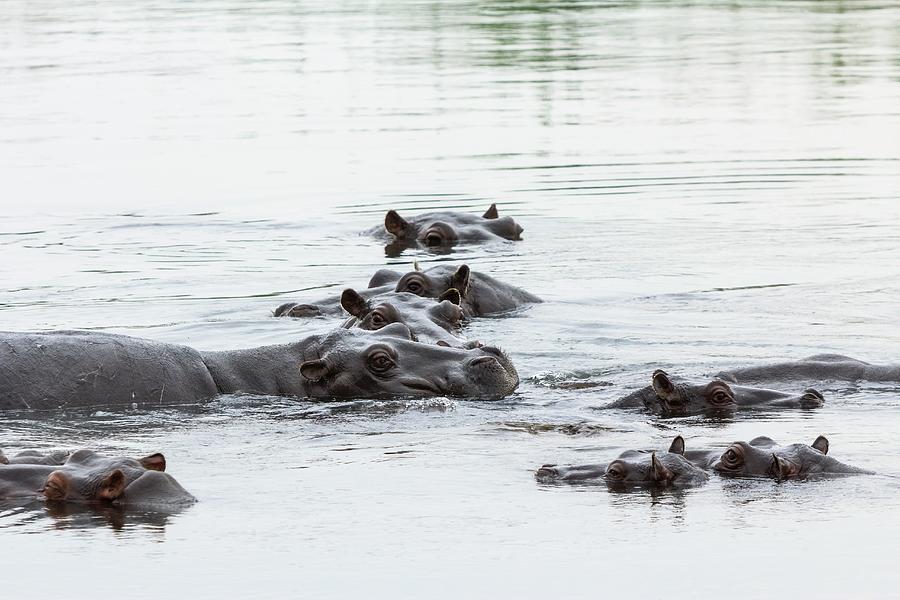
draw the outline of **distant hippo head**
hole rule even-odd
[[[870,472],[840,462],[828,456],[829,442],[824,436],[819,436],[811,445],[799,444],[780,446],[772,439],[764,436],[755,438],[749,442],[734,442],[711,467],[722,475],[742,477],[766,477],[780,480],[801,478],[815,474],[864,473]]]
[[[377,398],[401,396],[443,396],[497,399],[512,393],[518,385],[518,376],[512,364],[503,352],[496,348],[486,346],[472,349],[455,348],[412,341],[409,328],[400,323],[393,323],[375,331],[363,331],[356,329],[339,329],[323,336],[307,350],[308,359],[300,365],[300,373],[305,381],[304,390],[307,397],[328,399],[351,398]]]
[[[356,327],[367,330],[378,330],[393,323],[402,323],[409,328],[413,340],[428,343],[440,343],[452,346],[461,346],[465,344],[460,332],[463,316],[462,311],[459,307],[460,297],[458,290],[452,289],[444,292],[438,299],[424,298],[407,292],[391,293],[368,300],[353,289],[346,289],[341,296],[341,305],[351,316],[343,327]]]
[[[767,389],[730,385],[719,379],[714,379],[704,382],[692,382],[670,377],[665,371],[658,369],[651,376],[651,386],[641,391],[645,406],[671,416],[730,412],[740,407],[759,406],[814,408],[820,406],[824,400],[822,394],[815,390],[809,389],[798,395]]]
[[[611,489],[625,489],[635,487],[663,488],[668,487],[684,487],[703,483],[708,479],[708,475],[684,457],[684,439],[678,435],[673,441],[667,452],[660,452],[640,450],[627,450],[607,465],[588,465],[561,467],[554,465],[545,465],[537,471],[536,476],[539,480],[572,482],[603,479]]]
[[[432,248],[451,246],[458,242],[486,241],[503,239],[510,240],[520,240],[523,229],[510,217],[500,218],[495,203],[481,216],[455,212],[439,212],[427,213],[404,219],[394,210],[388,211],[385,217],[385,230],[399,242],[418,242]]]

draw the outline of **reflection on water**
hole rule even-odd
[[[92,582],[91,590],[154,598],[186,585],[200,596],[227,596],[252,585],[259,594],[346,597],[366,585],[370,595],[558,595],[563,565],[567,597],[594,597],[598,578],[607,589],[658,596],[648,557],[666,557],[665,572],[697,572],[696,556],[727,551],[733,565],[789,553],[793,566],[738,585],[727,568],[667,582],[667,594],[769,596],[882,597],[899,583],[893,567],[900,449],[889,425],[896,421],[896,385],[826,383],[826,406],[812,411],[746,411],[730,419],[657,419],[640,411],[595,409],[646,383],[653,370],[706,375],[735,366],[833,351],[876,362],[897,361],[898,233],[900,224],[900,117],[900,6],[879,1],[539,1],[237,2],[131,4],[5,0],[0,8],[0,329],[97,328],[216,350],[284,342],[330,329],[330,319],[272,319],[276,305],[364,285],[376,269],[459,261],[530,290],[547,300],[507,318],[474,319],[466,336],[498,344],[510,353],[523,381],[515,395],[498,404],[437,400],[322,404],[240,396],[177,410],[3,414],[0,445],[6,450],[88,447],[125,453],[163,451],[199,504],[165,519],[84,511],[55,515],[44,505],[0,507],[0,538],[8,551],[6,593],[34,593],[34,565],[52,563],[57,578],[40,577],[44,595],[76,596],[72,574]],[[603,487],[545,487],[533,481],[537,465],[598,462],[629,447],[663,447],[678,432],[696,449],[764,435],[781,440],[811,440],[824,433],[847,462],[875,469],[881,475],[783,484],[719,479],[685,492],[612,494]],[[385,255],[384,242],[364,234],[391,208],[409,214],[447,208],[481,213],[492,202],[526,228],[523,242],[455,247],[445,256],[417,247]],[[200,592],[191,563],[214,575]],[[166,577],[127,577],[149,567]]]

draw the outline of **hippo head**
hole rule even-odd
[[[426,272],[415,270],[405,274],[396,282],[395,292],[405,292],[428,298],[439,298],[451,290],[457,290],[462,303],[466,300],[470,292],[470,280],[471,272],[469,267],[463,264],[451,272],[444,270],[430,270]]]
[[[768,477],[780,480],[795,478],[817,472],[823,472],[829,463],[841,464],[826,458],[830,442],[823,436],[819,436],[811,445],[794,444],[780,448],[772,439],[765,437],[758,437],[748,443],[742,441],[733,443],[711,467],[721,475],[743,477]]]
[[[649,407],[658,406],[663,415],[678,416],[707,413],[712,414],[730,413],[740,406],[796,406],[802,408],[814,408],[820,406],[824,400],[822,394],[812,389],[805,390],[800,396],[768,389],[731,385],[718,378],[703,382],[690,382],[671,377],[664,370],[658,369],[652,375],[651,386],[644,395],[644,402]]]
[[[148,471],[165,471],[165,458],[159,453],[140,459],[122,457],[114,458],[105,458],[90,450],[79,450],[74,452],[62,466],[48,475],[42,491],[47,500],[77,502],[97,502],[118,500],[130,485],[139,479]]]
[[[505,354],[497,348],[485,347],[467,349],[415,342],[408,327],[401,323],[393,323],[375,331],[364,331],[357,329],[339,329],[321,337],[307,349],[307,359],[299,366],[306,395],[312,398],[377,398],[403,396],[443,396],[499,399],[513,392],[519,384],[517,372]]]
[[[400,242],[418,242],[432,248],[448,247],[460,241],[486,241],[494,239],[520,240],[523,229],[510,217],[500,218],[496,206],[492,204],[482,216],[453,212],[439,212],[423,214],[405,219],[393,210],[388,211],[385,217],[385,230]]]
[[[454,346],[462,346],[464,342],[460,336],[463,314],[459,306],[461,299],[459,292],[451,288],[435,300],[430,298],[425,298],[406,292],[393,293],[373,299],[367,300],[353,289],[345,289],[341,297],[341,306],[352,316],[343,325],[372,331],[381,329],[393,323],[401,323],[409,328],[413,341]]]
[[[626,451],[608,465],[605,474],[605,479],[608,485],[621,488],[634,487],[681,487],[704,482],[708,479],[708,475],[690,462],[684,456],[684,439],[680,436],[676,436],[667,452],[652,452],[633,450]]]

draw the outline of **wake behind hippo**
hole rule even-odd
[[[150,407],[163,405],[194,404],[221,394],[242,393],[315,399],[385,398],[399,396],[446,396],[494,399],[508,395],[518,386],[518,375],[506,355],[492,347],[465,349],[413,342],[408,328],[396,323],[372,332],[356,329],[341,329],[288,344],[220,352],[201,352],[192,348],[115,334],[73,331],[46,333],[0,333],[0,409],[51,409],[71,407],[122,406]]]
[[[521,240],[522,227],[509,217],[500,217],[496,204],[492,204],[484,214],[480,216],[456,211],[441,211],[426,213],[404,218],[393,209],[386,213],[383,229],[378,227],[369,232],[374,235],[381,235],[385,233],[389,236],[390,242],[385,249],[388,256],[398,256],[404,249],[422,246],[435,250],[446,250],[459,243],[479,243],[508,240],[515,241]]]

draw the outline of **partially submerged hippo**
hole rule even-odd
[[[778,480],[802,478],[819,474],[872,474],[870,471],[842,463],[827,455],[829,448],[829,441],[824,436],[820,436],[810,445],[796,443],[781,447],[771,438],[760,436],[748,442],[734,442],[711,466],[719,474],[731,476],[770,477]]]
[[[701,484],[708,480],[708,474],[701,468],[695,465],[684,456],[684,439],[678,435],[673,441],[667,452],[661,452],[642,450],[628,450],[620,454],[618,458],[607,464],[594,464],[571,466],[543,465],[534,475],[541,482],[565,482],[569,483],[594,481],[603,481],[612,488],[645,487],[663,488],[668,487],[687,487]]]
[[[439,298],[453,288],[458,290],[461,298],[460,305],[466,316],[486,316],[509,311],[530,303],[540,303],[541,299],[525,290],[500,281],[483,273],[473,271],[465,264],[457,266],[440,264],[423,271],[418,269],[404,274],[387,269],[381,269],[375,273],[369,283],[370,288],[383,286],[391,283],[395,284],[394,291],[411,293],[422,297]]]
[[[813,389],[807,389],[801,393],[795,394],[769,389],[734,385],[717,378],[709,380],[686,380],[670,376],[665,371],[657,369],[651,376],[651,384],[610,404],[605,408],[618,408],[641,407],[664,416],[680,416],[700,414],[713,414],[728,413],[740,408],[752,407],[817,408],[823,404],[824,398],[821,393]]]
[[[351,317],[342,325],[347,328],[354,327],[367,330],[378,330],[393,323],[401,323],[408,327],[414,341],[451,346],[465,346],[466,342],[461,333],[463,314],[460,304],[460,293],[454,289],[449,290],[436,300],[425,298],[406,292],[391,292],[369,300],[353,289],[346,289],[341,296],[341,305]]]
[[[508,240],[521,241],[522,227],[509,217],[500,218],[496,204],[492,204],[482,216],[453,211],[444,211],[425,213],[411,217],[403,218],[394,210],[389,210],[385,216],[383,231],[392,237],[393,241],[387,248],[389,254],[397,254],[405,248],[416,247],[419,243],[430,248],[448,248],[460,242],[479,242]],[[381,228],[376,228],[371,233],[376,234],[382,232]]]
[[[721,372],[717,375],[720,379],[734,383],[746,382],[775,381],[781,382],[798,381],[836,381],[900,382],[900,365],[876,365],[846,356],[837,354],[818,354],[798,360],[764,365],[739,368]]]
[[[440,264],[423,271],[416,266],[415,270],[404,274],[390,269],[381,269],[372,276],[367,289],[356,291],[365,301],[371,301],[392,292],[404,292],[427,298],[442,299],[453,290],[457,290],[460,297],[460,306],[466,316],[486,316],[510,311],[530,303],[541,303],[540,298],[520,288],[500,281],[483,273],[473,271],[465,264],[457,266]],[[295,317],[325,316],[342,314],[341,299],[338,295],[315,302],[304,303],[292,302],[284,303],[275,309],[274,316]]]
[[[131,505],[165,505],[193,503],[197,500],[170,475],[165,473],[166,461],[162,454],[157,453],[141,459],[122,457],[104,457],[91,450],[83,449],[72,453],[62,465],[51,465],[27,463],[0,465],[0,500],[42,498],[50,501],[87,503],[102,502]]]
[[[37,451],[22,451],[11,457],[7,457],[0,449],[0,464],[30,464],[53,465],[63,465],[72,453],[68,451],[55,451],[44,453]]]
[[[189,347],[114,334],[77,331],[42,333],[0,333],[0,409],[41,409],[86,406],[150,406],[197,403],[219,394],[243,393],[323,399],[383,398],[397,396],[450,396],[494,399],[506,396],[518,386],[518,374],[506,355],[494,347],[463,349],[413,342],[408,327],[396,322],[377,331],[341,329],[288,344],[221,352],[201,352]]]

